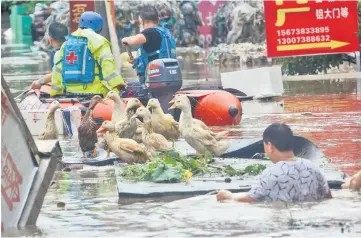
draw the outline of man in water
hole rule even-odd
[[[66,26],[60,23],[56,22],[50,24],[48,31],[48,39],[49,43],[55,50],[51,53],[51,57],[50,57],[52,68],[54,65],[54,56],[55,54],[60,48],[65,41],[65,38],[68,34],[68,30]],[[31,85],[31,89],[40,89],[42,85],[44,85],[51,82],[51,79],[52,73],[48,73],[42,78],[38,80],[33,81]]]
[[[139,34],[130,37],[126,37],[121,40],[124,45],[135,46],[142,46],[139,48],[140,52],[139,57],[136,58],[134,62],[129,63],[134,63],[133,68],[137,67],[137,75],[139,76],[139,80],[141,84],[145,84],[145,72],[147,67],[150,62],[156,59],[163,58],[176,58],[176,48],[175,41],[168,29],[164,27],[159,27],[159,17],[157,9],[153,6],[149,5],[145,5],[141,12],[140,20],[140,24],[144,30]]]
[[[51,82],[52,82],[50,96],[66,94],[67,95],[88,95],[101,94],[104,96],[111,90],[118,92],[125,87],[124,80],[116,70],[114,59],[111,50],[110,42],[105,38],[99,34],[102,30],[103,26],[103,19],[98,13],[89,11],[82,14],[79,21],[79,28],[69,36],[59,51],[56,52],[54,59],[55,64],[53,68]]]
[[[315,201],[332,197],[327,181],[318,168],[310,161],[300,158],[296,158],[293,152],[294,142],[294,137],[292,131],[286,124],[274,123],[264,130],[263,137],[264,149],[269,158],[274,164],[265,169],[262,173],[258,182],[248,193],[240,194],[232,194],[230,191],[222,190],[217,193],[217,201],[230,200],[234,200],[240,202],[273,201],[295,202],[296,201]]]

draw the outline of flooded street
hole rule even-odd
[[[253,205],[230,203],[217,203],[214,195],[194,197],[189,199],[169,201],[163,200],[129,200],[119,199],[113,166],[97,167],[84,166],[83,170],[73,170],[69,172],[57,172],[54,178],[54,182],[48,191],[36,227],[20,231],[9,231],[3,236],[20,236],[18,235],[51,237],[80,236],[88,237],[103,236],[179,237],[183,236],[220,237],[285,237],[289,236],[296,237],[361,237],[361,195],[355,192],[336,190],[332,191],[335,198],[319,203],[310,203],[294,204],[287,208],[285,204],[269,204],[261,203]],[[284,81],[285,93],[283,97],[270,101],[242,101],[243,115],[241,124],[230,128],[232,138],[249,138],[260,137],[269,124],[276,121],[288,123],[295,133],[305,136],[319,146],[335,167],[350,175],[361,169],[361,93],[357,91],[357,79],[341,80],[293,81]],[[24,57],[24,53],[31,55],[31,49],[22,49],[20,56],[12,51],[2,57],[2,72],[15,96],[29,86],[30,82],[45,73],[50,67],[37,55]],[[212,78],[211,83],[215,85],[220,84],[218,68],[205,69],[201,64],[193,65],[183,62],[183,78],[187,81],[208,77]],[[66,207],[57,207],[58,202],[64,202]],[[7,50],[3,44],[2,52]]]

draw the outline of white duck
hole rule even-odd
[[[231,143],[228,141],[217,141],[214,136],[212,136],[211,132],[202,128],[199,124],[195,124],[192,118],[191,105],[189,101],[188,97],[178,97],[174,100],[174,104],[168,109],[174,109],[178,108],[178,109],[182,110],[183,116],[182,121],[180,121],[180,127],[183,128],[181,131],[183,137],[189,145],[193,147],[199,154],[205,155],[207,151],[211,153],[215,156],[219,156],[223,154],[227,149]]]
[[[57,127],[55,121],[55,114],[56,110],[61,108],[61,106],[59,102],[57,101],[53,101],[50,105],[49,111],[47,113],[45,127],[44,131],[40,133],[39,138],[41,140],[54,140],[58,139],[58,135],[59,135]]]
[[[108,147],[107,150],[107,158],[109,157],[110,151],[117,155],[117,157],[123,160],[127,163],[131,164],[136,163],[143,163],[150,159],[146,150],[134,140],[126,138],[120,138],[116,135],[114,122],[108,121],[104,121],[100,127],[97,132],[103,131],[105,128],[107,131],[104,136],[104,138]]]
[[[217,140],[220,140],[226,137],[229,133],[229,131],[224,131],[216,133],[210,130],[210,128],[202,121],[195,118],[192,118],[192,120],[193,124],[197,125],[203,129],[206,130],[208,130],[213,137]],[[190,103],[188,104],[191,105],[189,100],[187,96],[184,94],[176,94],[175,97],[168,103],[170,104],[174,103],[177,98],[185,98],[184,100]],[[184,123],[182,123],[184,119],[184,115],[183,110],[180,115],[179,122],[179,128],[182,134],[182,130],[184,129]]]
[[[117,93],[113,91],[109,91],[105,99],[110,99],[115,102],[114,103],[112,114],[112,122],[116,123],[120,121],[121,120],[126,118],[126,111],[124,107],[124,103],[120,97],[121,96]]]
[[[150,111],[146,108],[145,107],[141,107],[137,109],[137,110],[133,117],[135,117],[133,118],[139,117],[143,119],[143,123],[142,140],[147,149],[151,154],[152,156],[156,156],[158,150],[159,151],[164,151],[169,150],[172,148],[171,144],[163,135],[155,133],[154,132],[151,125],[151,115]]]
[[[151,121],[152,127],[155,133],[161,134],[167,139],[171,140],[175,140],[179,139],[180,135],[180,131],[179,129],[178,122],[176,122],[171,114],[165,114],[162,109],[159,100],[155,98],[151,98],[148,102],[147,107],[149,109],[151,109]]]

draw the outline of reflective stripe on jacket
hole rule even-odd
[[[71,34],[71,35],[86,37],[88,40],[88,47],[90,51],[93,55],[95,59],[100,65],[102,70],[103,80],[101,80],[98,76],[94,78],[94,83],[88,84],[84,88],[84,84],[67,84],[67,92],[72,93],[84,93],[103,94],[104,96],[111,90],[118,92],[118,91],[115,87],[121,84],[124,84],[124,80],[119,73],[117,73],[113,56],[111,50],[110,42],[102,36],[96,33],[90,29],[79,29]],[[63,44],[60,50],[55,53],[54,58],[54,62],[59,62],[58,64],[54,64],[52,71],[52,85],[50,95],[53,96],[57,95],[64,94],[64,90],[62,82],[62,62],[60,62],[63,56],[64,48],[63,50],[64,44]],[[99,67],[95,66],[95,74],[99,74]]]

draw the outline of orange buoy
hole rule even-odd
[[[111,121],[113,108],[114,104],[114,101],[110,100],[106,100],[105,103],[107,103],[107,105],[101,104],[97,104],[97,105],[94,109],[93,114],[93,118],[101,118],[103,122],[104,121]],[[125,109],[126,105],[126,103],[122,101],[125,99],[121,100],[121,103],[124,109]]]
[[[198,102],[194,109],[194,117],[202,121],[209,126],[218,126],[235,125],[240,124],[242,115],[242,108],[241,103],[237,97],[232,94],[228,92],[219,90],[206,95],[202,96],[198,98]]]

